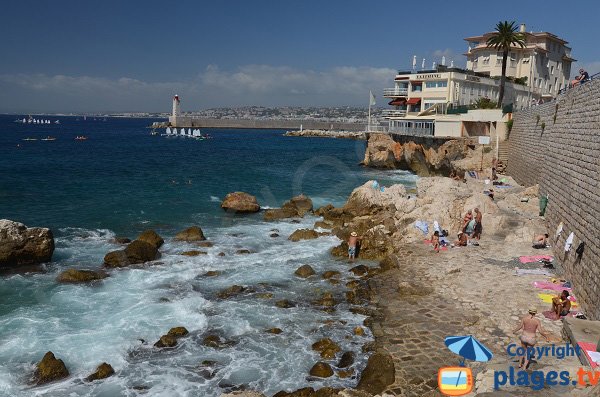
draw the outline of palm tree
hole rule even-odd
[[[506,77],[506,69],[508,56],[511,46],[520,46],[521,48],[525,47],[525,35],[519,32],[517,32],[518,28],[515,21],[510,22],[506,21],[500,21],[496,26],[495,30],[487,40],[486,43],[488,48],[494,48],[497,50],[501,50],[503,55],[502,62],[502,67],[498,103],[498,108],[502,107]]]

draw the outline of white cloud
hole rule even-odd
[[[396,70],[387,68],[357,67],[338,67],[323,71],[303,70],[286,66],[254,65],[242,66],[235,70],[223,70],[212,64],[190,81],[150,82],[126,77],[115,79],[87,76],[8,74],[0,75],[0,111],[9,112],[57,111],[169,111],[170,98],[175,92],[181,96],[183,109],[188,110],[217,106],[265,105],[272,106],[283,105],[365,105],[368,101],[368,91],[372,90],[378,97],[383,88],[392,85]]]

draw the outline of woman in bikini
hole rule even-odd
[[[525,351],[525,354],[520,358],[519,368],[524,368],[526,369],[529,363],[530,357],[529,349],[535,346],[537,342],[536,335],[537,331],[549,341],[549,336],[543,329],[540,321],[535,317],[537,313],[537,309],[533,307],[528,310],[528,315],[524,316],[521,321],[518,328],[513,331],[516,333],[521,329],[523,329],[522,335],[520,337],[521,344]]]

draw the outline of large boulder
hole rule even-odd
[[[24,224],[4,219],[0,219],[0,268],[4,267],[33,265],[51,261],[54,249],[54,240],[52,232],[46,228],[27,228]]]
[[[86,283],[95,281],[103,279],[109,276],[105,271],[83,270],[70,268],[60,273],[57,277],[57,281],[63,283]]]
[[[313,207],[312,200],[307,196],[301,193],[301,195],[294,197],[283,204],[281,208],[277,209],[271,209],[266,211],[264,217],[264,221],[269,221],[297,217],[303,217],[305,214],[313,211]]]
[[[193,226],[186,229],[176,234],[174,240],[180,241],[191,242],[195,242],[202,241],[206,240],[206,239],[201,228],[197,226]]]
[[[137,239],[137,240],[146,242],[152,245],[157,249],[161,247],[164,242],[163,238],[159,235],[153,230],[145,230]]]
[[[307,278],[315,274],[315,272],[313,268],[309,265],[305,264],[297,269],[294,274],[299,277],[303,278]]]
[[[91,381],[103,379],[107,378],[115,374],[113,367],[109,364],[105,362],[104,362],[97,367],[96,371],[87,377],[86,376],[86,381]]]
[[[382,393],[388,386],[394,383],[395,379],[395,369],[393,359],[390,354],[384,351],[378,351],[370,356],[368,360],[367,365],[363,371],[359,382],[356,389],[368,392],[374,395]]]
[[[313,239],[317,239],[320,235],[320,234],[314,230],[310,229],[299,229],[295,231],[288,237],[288,240],[295,242],[302,240]]]
[[[309,373],[313,376],[323,378],[331,377],[333,374],[333,370],[330,365],[324,362],[317,362],[311,369]]]
[[[221,205],[221,208],[227,211],[237,213],[254,213],[259,211],[260,207],[257,201],[256,197],[244,192],[234,192],[227,194]]]
[[[356,216],[369,215],[385,209],[393,208],[393,211],[403,209],[407,201],[407,196],[405,187],[401,184],[397,184],[381,189],[375,181],[369,181],[361,186],[353,190],[349,198],[344,206],[344,211],[348,212]]]
[[[48,351],[37,365],[34,375],[35,383],[39,385],[62,379],[69,376],[69,372],[64,363],[61,359],[57,359],[51,351]]]
[[[145,241],[139,240],[135,240],[123,250],[109,252],[104,258],[104,265],[107,267],[125,267],[130,265],[143,263],[157,259],[158,255],[158,250],[156,246]]]

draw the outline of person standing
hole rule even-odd
[[[355,231],[351,232],[350,237],[348,241],[348,256],[351,261],[352,261],[356,258],[357,245],[360,239]]]
[[[534,306],[528,310],[528,314],[522,318],[518,328],[513,331],[516,334],[519,330],[523,330],[520,338],[521,346],[525,349],[525,354],[520,358],[519,368],[527,368],[529,362],[532,349],[537,343],[536,335],[538,331],[543,336],[549,341],[549,336],[542,328],[540,320],[536,318],[537,310]]]
[[[474,209],[475,215],[475,225],[473,234],[473,238],[475,238],[478,242],[480,238],[482,231],[482,214],[479,209],[480,208],[476,208]]]

